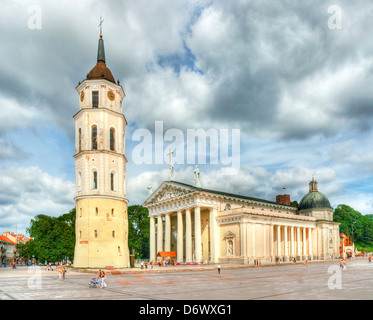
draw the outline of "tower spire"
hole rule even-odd
[[[100,25],[99,23],[100,31],[100,37],[98,45],[97,62],[101,61],[105,63],[106,62],[105,57],[104,42],[102,38],[103,37],[102,32],[102,23],[105,21],[101,18],[103,17],[100,17]]]

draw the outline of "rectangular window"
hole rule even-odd
[[[94,108],[98,108],[99,102],[99,91],[92,91],[92,107]]]

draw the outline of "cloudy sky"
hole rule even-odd
[[[299,202],[308,191],[308,184],[313,175],[319,183],[319,190],[328,197],[333,208],[342,203],[347,204],[364,214],[373,214],[373,35],[373,3],[369,1],[275,1],[252,0],[220,1],[164,0],[144,1],[0,0],[0,27],[2,31],[0,59],[0,233],[8,230],[25,233],[31,219],[38,214],[58,216],[74,208],[75,181],[74,162],[74,115],[78,110],[78,96],[74,88],[96,64],[99,17],[104,17],[103,29],[107,65],[127,93],[122,108],[128,122],[126,135],[127,177],[127,194],[130,204],[141,204],[147,199],[149,183],[155,190],[168,176],[167,155],[162,163],[156,162],[156,123],[161,124],[165,135],[162,150],[174,146],[175,180],[192,184],[194,165],[199,164],[202,187],[273,200],[277,194],[285,192]],[[228,132],[227,148],[213,142],[196,153],[195,163],[186,160],[193,155],[188,148],[188,131],[216,132],[220,143]],[[152,141],[142,153],[150,154],[151,163],[140,163],[138,151],[145,143],[137,137],[146,130],[151,133]],[[221,155],[226,153],[239,162],[239,171],[229,174],[223,172],[232,165]],[[206,165],[197,158],[206,154]],[[168,136],[179,132],[179,140]],[[239,139],[232,134],[239,131]]]

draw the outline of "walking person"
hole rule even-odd
[[[58,271],[59,273],[59,279],[62,280],[63,268],[61,267],[63,266],[59,267]]]
[[[101,271],[101,289],[104,288],[108,287],[107,286],[105,282],[106,278],[106,276],[104,271]]]
[[[220,274],[221,267],[220,262],[217,267],[218,269],[218,274]]]
[[[65,279],[66,269],[67,268],[63,267],[62,274],[62,279],[64,280]]]

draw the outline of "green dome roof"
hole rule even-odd
[[[317,208],[327,208],[332,209],[332,208],[328,199],[325,195],[320,192],[316,191],[312,191],[314,192],[310,192],[303,197],[298,206],[298,210],[303,210]]]
[[[304,196],[300,202],[298,206],[299,211],[300,210],[304,210],[316,208],[325,208],[332,209],[332,208],[328,199],[325,195],[318,191],[317,182],[313,177],[311,182],[310,180],[309,187],[309,193]]]

